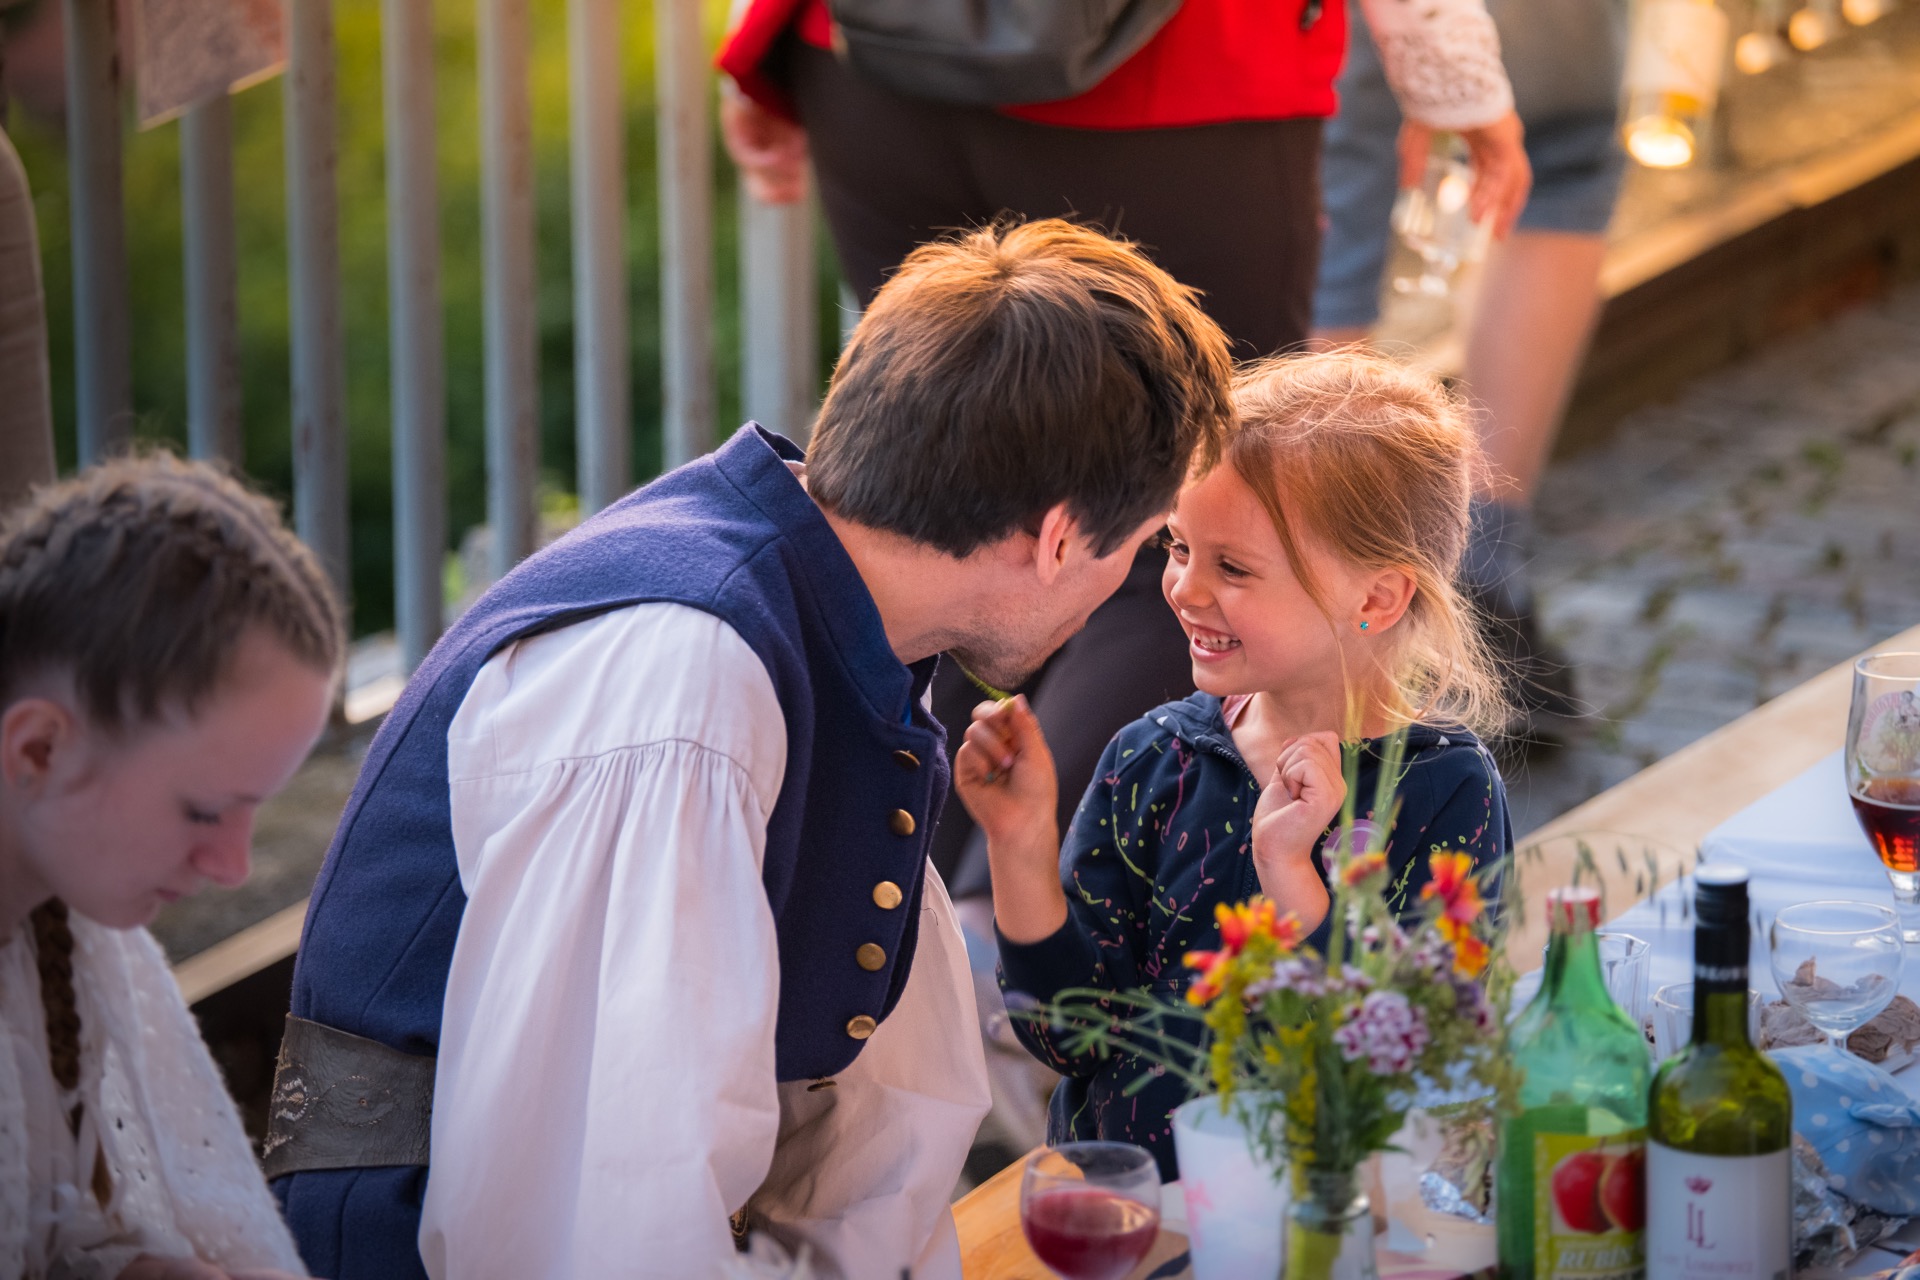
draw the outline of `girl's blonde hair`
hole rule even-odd
[[[1455,586],[1469,531],[1469,504],[1482,458],[1466,407],[1435,379],[1363,350],[1272,357],[1243,367],[1233,382],[1235,418],[1224,457],[1265,506],[1303,588],[1333,623],[1324,591],[1301,552],[1302,541],[1311,540],[1359,570],[1399,568],[1411,576],[1417,589],[1403,619],[1375,643],[1388,646],[1382,666],[1390,682],[1385,710],[1392,719],[1457,725],[1483,734],[1497,731],[1507,719],[1504,698],[1471,607]]]

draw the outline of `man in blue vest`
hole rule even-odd
[[[1227,343],[1185,290],[1130,246],[1061,221],[983,228],[916,252],[874,301],[842,357],[806,455],[751,423],[716,452],[633,493],[513,571],[456,623],[417,671],[372,746],[312,898],[275,1090],[266,1162],[309,1267],[336,1280],[779,1274],[789,1253],[846,1277],[959,1276],[948,1198],[988,1098],[971,986],[952,906],[924,854],[949,785],[942,733],[923,702],[939,654],[997,686],[1022,681],[1117,587],[1191,468],[1212,463],[1227,416]]]

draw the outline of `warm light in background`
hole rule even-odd
[[[1693,160],[1695,149],[1695,140],[1692,131],[1672,116],[1656,115],[1631,122],[1625,130],[1625,141],[1628,152],[1637,162],[1651,168],[1668,169],[1684,167]]]

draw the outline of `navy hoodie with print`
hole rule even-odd
[[[1196,975],[1181,963],[1186,952],[1219,948],[1215,906],[1242,902],[1260,891],[1248,840],[1261,786],[1235,747],[1218,697],[1198,693],[1156,709],[1119,732],[1107,748],[1062,846],[1061,872],[1070,918],[1054,935],[1027,945],[1000,938],[1001,983],[1015,1011],[1047,1003],[1069,988],[1181,994]],[[1465,851],[1481,866],[1503,859],[1513,844],[1504,787],[1491,757],[1473,734],[1417,724],[1408,731],[1398,816],[1387,847],[1391,876],[1390,904],[1404,915],[1418,915],[1431,852]],[[1100,1139],[1134,1142],[1153,1151],[1164,1179],[1177,1178],[1169,1113],[1189,1096],[1181,1080],[1130,1054],[1072,1054],[1045,1023],[1016,1015],[1013,1027],[1029,1051],[1064,1076],[1051,1099],[1049,1142]],[[1362,755],[1357,780],[1358,817],[1369,818],[1380,766],[1379,743],[1369,741]],[[1331,927],[1329,918],[1307,941],[1324,955]],[[1317,846],[1312,859],[1324,878],[1327,870]],[[1131,1096],[1127,1091],[1143,1074],[1152,1078]]]

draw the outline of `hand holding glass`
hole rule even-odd
[[[1028,1157],[1023,1174],[1020,1201],[1022,1227],[1032,1251],[1054,1274],[1068,1280],[1121,1280],[1149,1253],[1158,1234],[1161,1190],[1157,1167],[1150,1153],[1135,1145],[1113,1142],[1078,1142],[1043,1148]]]
[[[1784,999],[1828,1037],[1833,1048],[1845,1052],[1847,1037],[1886,1008],[1898,990],[1903,951],[1898,919],[1892,908],[1870,903],[1842,901],[1816,901],[1783,908],[1769,929],[1769,960]]]

